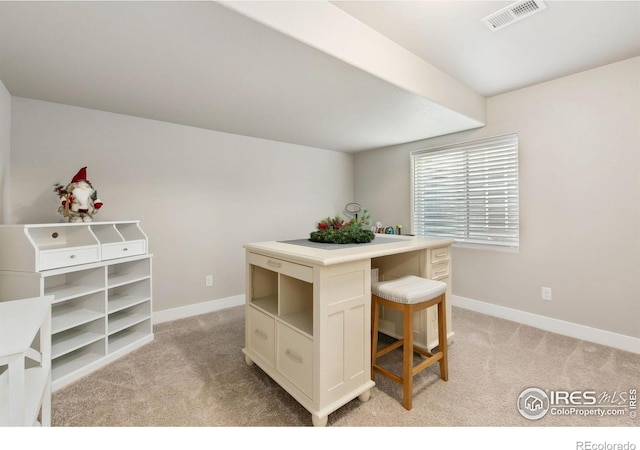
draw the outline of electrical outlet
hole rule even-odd
[[[207,275],[206,278],[205,283],[207,287],[209,287],[213,285],[213,275]]]
[[[541,290],[541,297],[543,300],[550,301],[552,300],[552,289],[548,287],[542,287]]]

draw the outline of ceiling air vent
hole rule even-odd
[[[546,9],[545,3],[541,0],[523,0],[512,4],[480,20],[492,31],[496,31],[534,14]]]

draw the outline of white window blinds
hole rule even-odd
[[[411,152],[412,180],[412,211],[413,233],[420,236],[451,238],[464,242],[517,247],[519,241],[518,138],[517,133],[475,141]]]

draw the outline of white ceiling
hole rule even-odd
[[[515,2],[491,1],[341,1],[332,3],[483,95],[488,97],[640,55],[640,1],[547,1],[543,3],[546,8],[527,18],[494,32],[488,30],[479,20]]]
[[[1,2],[0,7],[0,79],[12,95],[161,120],[180,124],[339,151],[352,152],[422,139],[480,126],[482,122],[456,107],[372,73],[334,54],[327,53],[216,2]],[[479,20],[512,2],[452,1],[361,1],[332,3],[355,24],[368,25],[443,72],[485,97],[634,56],[640,55],[640,2],[547,2],[547,10],[492,34]],[[434,79],[416,80],[437,89]]]

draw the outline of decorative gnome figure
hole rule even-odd
[[[103,205],[102,201],[98,198],[96,191],[86,177],[86,167],[82,167],[73,178],[69,184],[65,187],[59,183],[55,185],[54,190],[58,195],[60,199],[60,205],[58,212],[68,219],[68,222],[88,222],[92,221],[92,217]]]

